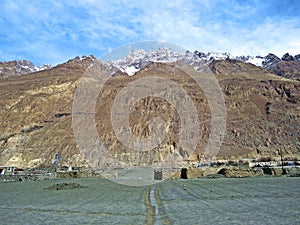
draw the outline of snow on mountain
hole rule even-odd
[[[16,71],[18,75],[25,74],[29,73],[36,72],[47,69],[51,68],[51,65],[49,64],[45,64],[42,66],[36,66],[31,62],[27,60],[20,60],[16,61]]]
[[[43,70],[51,68],[52,66],[48,64],[46,64],[42,66],[36,66],[31,62],[27,60],[14,60],[16,61],[4,62],[0,62],[0,77],[8,77],[22,75],[40,71]]]
[[[199,70],[204,64],[207,64],[214,60],[226,59],[229,58],[233,59],[234,58],[231,54],[227,53],[210,52],[206,54],[196,51],[194,53],[187,51],[184,53],[175,52],[168,48],[160,48],[156,50],[150,50],[146,51],[142,49],[136,50],[131,51],[128,56],[112,61],[108,61],[107,64],[111,67],[116,68],[127,74],[131,76],[152,62],[164,62],[162,63],[171,62],[175,62],[180,60],[185,62],[193,66],[195,70]]]
[[[175,62],[180,60],[189,64],[194,67],[195,71],[200,71],[203,66],[209,64],[215,60],[221,60],[232,59],[241,61],[246,63],[250,63],[257,66],[267,69],[272,68],[282,61],[292,61],[290,60],[299,61],[300,59],[300,55],[290,56],[287,52],[281,59],[275,55],[271,53],[264,57],[260,56],[234,56],[229,53],[211,52],[205,53],[197,51],[193,52],[187,51],[184,53],[175,52],[168,48],[160,48],[156,50],[150,50],[146,51],[141,49],[137,50],[132,50],[128,56],[112,61],[108,61],[107,63],[114,71],[118,69],[127,74],[131,76],[152,62]]]
[[[136,72],[140,70],[141,69],[139,69],[134,66],[128,66],[130,67],[126,67],[123,72],[127,73],[130,77],[131,76],[135,74]]]
[[[254,65],[259,66],[261,67],[262,65],[263,60],[264,62],[264,58],[260,56],[255,56],[257,57],[250,57],[244,62],[249,63],[250,63]]]

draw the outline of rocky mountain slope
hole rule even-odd
[[[42,66],[36,66],[31,62],[27,60],[16,60],[14,61],[4,62],[0,62],[0,78],[3,77],[11,77],[21,75],[28,74],[40,71],[51,68],[51,65],[47,64],[46,64]]]
[[[45,64],[42,66],[36,66],[31,62],[27,60],[13,60],[15,61],[4,62],[0,62],[0,78],[5,78],[23,75],[29,74],[45,70],[48,70],[54,67],[49,64]],[[84,56],[80,57],[78,56],[74,58],[63,64],[67,65],[72,64],[82,64],[86,66],[90,64],[91,60],[95,59],[96,58],[92,55],[88,56]],[[59,68],[60,65],[55,66]]]
[[[211,118],[208,102],[202,91],[194,81],[182,71],[175,69],[176,60],[163,50],[160,58],[145,60],[144,55],[139,53],[141,57],[138,61],[136,55],[128,56],[128,60],[121,59],[114,62],[108,62],[104,65],[111,70],[111,77],[102,91],[97,101],[95,120],[99,135],[108,149],[112,157],[123,165],[151,165],[164,161],[171,152],[178,162],[196,161],[200,160],[208,140],[211,129],[210,122]],[[56,154],[60,154],[66,163],[74,166],[88,165],[82,156],[74,137],[72,122],[72,106],[74,92],[78,84],[79,79],[90,65],[94,62],[95,58],[91,57],[78,57],[65,63],[49,69],[21,76],[0,79],[0,165],[15,165],[19,167],[35,167],[43,165],[49,166]],[[208,65],[217,78],[222,89],[225,100],[227,115],[227,127],[224,141],[217,158],[226,159],[235,159],[249,157],[271,157],[278,158],[281,150],[284,157],[294,158],[300,156],[300,135],[299,131],[300,121],[299,111],[300,105],[300,83],[294,80],[278,76],[266,69],[228,57],[217,60],[205,57],[207,61],[192,60],[198,53],[185,53],[189,55],[183,59],[196,70],[201,70],[203,63]],[[201,122],[199,141],[195,152],[188,156],[178,144],[178,138],[180,127],[180,120],[176,111],[172,106],[164,100],[154,97],[145,98],[136,104],[131,113],[129,123],[133,133],[140,138],[145,138],[151,135],[147,121],[155,116],[159,115],[166,121],[169,128],[167,136],[159,146],[150,151],[146,151],[141,154],[122,145],[113,131],[110,116],[111,109],[114,99],[127,84],[140,78],[156,76],[167,78],[177,83],[186,90],[196,106],[199,118]],[[105,162],[99,166],[113,166]],[[296,62],[295,61],[281,61],[277,64],[288,62]],[[170,53],[176,55],[180,58],[180,54]]]

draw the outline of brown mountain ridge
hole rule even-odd
[[[202,91],[192,79],[180,70],[174,70],[174,64],[152,63],[132,77],[119,72],[109,79],[98,98],[95,117],[96,125],[99,135],[112,157],[123,165],[151,165],[163,161],[170,153],[174,155],[177,162],[197,161],[201,159],[211,130],[210,123],[210,109],[206,98]],[[78,59],[70,61],[47,70],[21,76],[0,79],[0,165],[13,165],[24,168],[28,167],[49,166],[55,154],[59,153],[67,163],[79,166],[88,165],[81,153],[75,141],[72,124],[72,107],[74,92],[81,77],[94,59],[90,58],[84,61]],[[300,117],[299,113],[300,105],[300,82],[272,74],[266,70],[248,63],[234,60],[217,60],[212,62],[210,66],[221,86],[225,100],[227,117],[226,132],[223,143],[216,159],[230,159],[270,157],[278,159],[281,150],[284,157],[293,159],[300,156]],[[147,121],[153,117],[159,115],[164,119],[170,128],[168,134],[159,146],[150,151],[146,151],[141,154],[123,145],[117,138],[112,128],[110,117],[111,107],[116,96],[129,83],[142,77],[157,76],[167,78],[179,84],[186,90],[196,106],[199,118],[201,122],[199,140],[195,153],[187,155],[178,144],[178,137],[180,126],[180,120],[176,111],[169,103],[160,98],[150,97],[142,100],[136,104],[130,116],[129,122],[132,132],[141,139],[150,135]],[[103,165],[97,166],[113,166],[104,160]]]

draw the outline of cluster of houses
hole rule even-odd
[[[60,154],[55,154],[50,167],[42,169],[21,169],[14,166],[0,166],[0,180],[9,177],[26,177],[24,178],[33,177],[51,177],[70,178],[74,178],[87,176],[91,176],[91,172],[86,169],[78,167],[66,166],[68,163],[64,161]],[[244,168],[245,167],[255,169],[273,168],[280,167],[284,170],[284,167],[288,169],[292,167],[300,167],[300,163],[296,160],[292,161],[281,161],[281,162],[269,160],[262,160],[246,159],[236,161],[220,160],[207,163],[198,163],[190,165],[190,166],[198,168],[209,167],[220,167],[229,166],[240,167]],[[161,180],[163,176],[163,170],[154,170],[154,180]],[[184,171],[181,171],[181,177],[184,176]],[[92,174],[94,176],[96,175]]]

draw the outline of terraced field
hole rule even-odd
[[[299,191],[300,179],[284,177],[265,177],[263,178],[226,179],[169,180],[149,186],[136,187],[122,185],[103,179],[82,179],[14,182],[8,183],[0,182],[0,224],[230,224],[300,224],[300,196]],[[51,185],[64,182],[74,182],[87,187],[85,188],[62,190],[52,190],[46,189]]]

